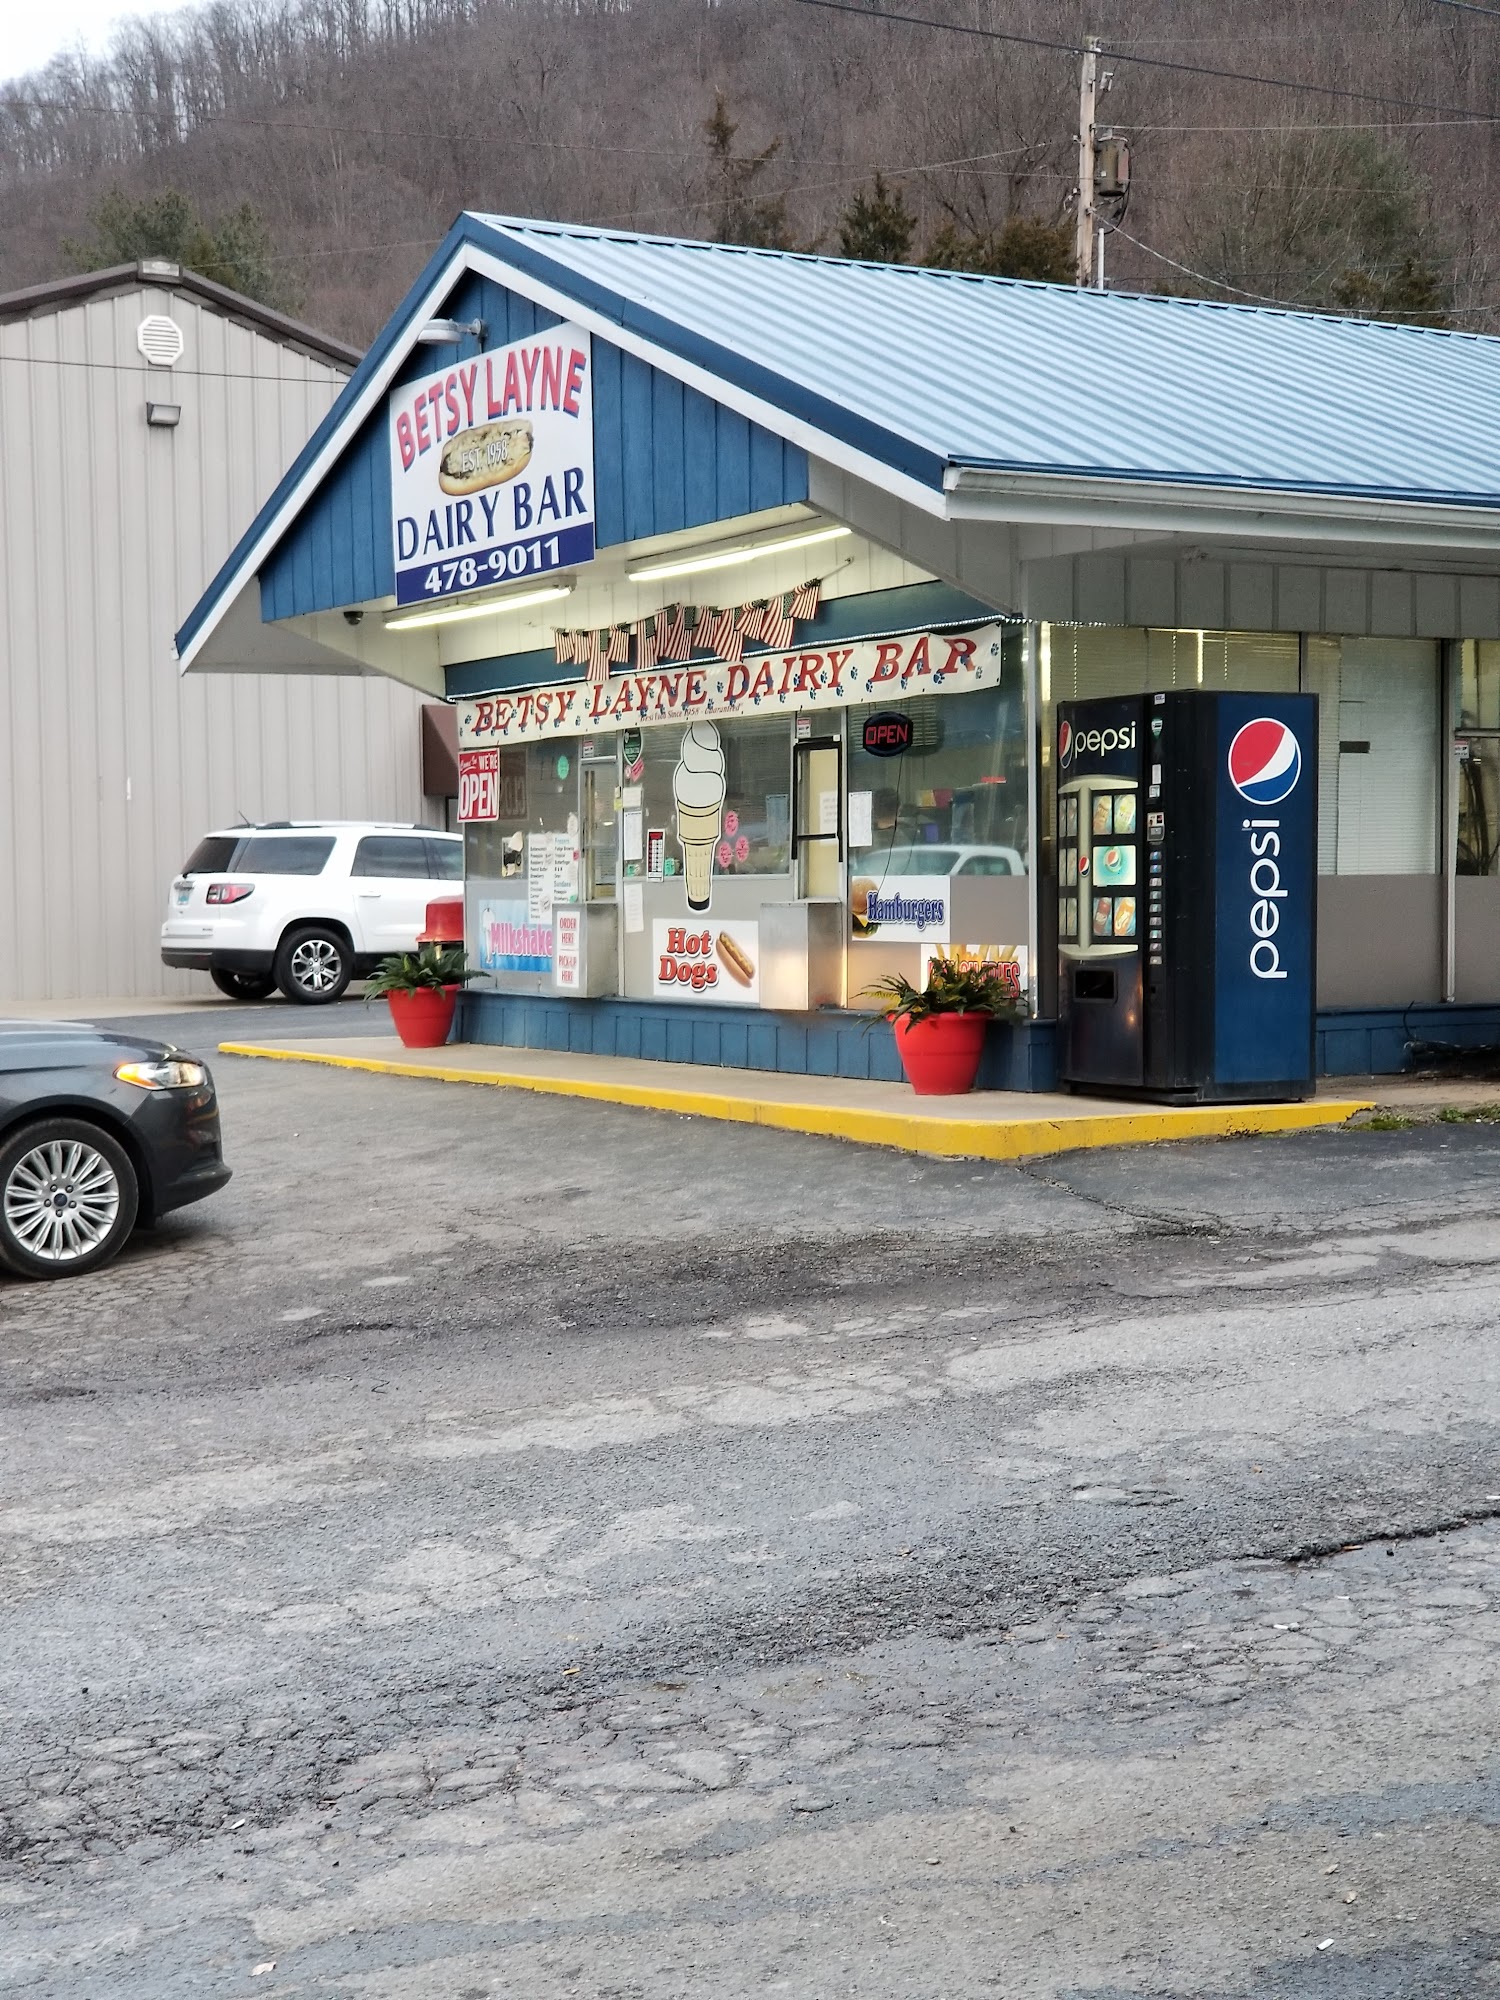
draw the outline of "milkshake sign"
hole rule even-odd
[[[800,713],[938,692],[959,692],[1002,684],[1004,627],[996,623],[963,632],[920,632],[892,638],[766,654],[732,664],[715,660],[618,674],[593,685],[583,679],[519,693],[498,694],[458,704],[459,743],[465,748],[520,743],[614,728],[630,731],[658,724],[713,722],[728,716]]]
[[[594,557],[591,336],[581,328],[563,324],[392,389],[388,417],[397,604],[429,602],[586,563]]]

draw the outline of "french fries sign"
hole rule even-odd
[[[393,541],[398,604],[411,605],[525,580],[590,561],[595,553],[591,342],[587,331],[565,324],[448,366],[391,391],[389,410]]]

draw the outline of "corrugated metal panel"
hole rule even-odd
[[[609,298],[740,360],[746,370],[783,381],[788,408],[800,392],[948,462],[1076,474],[1492,503],[1500,499],[1500,342],[1494,338],[1351,321],[1268,309],[1109,293],[631,235],[479,216],[541,276],[543,264],[606,307]]]
[[[597,539],[602,547],[727,519],[807,498],[807,464],[803,451],[604,342],[594,342],[594,408]],[[390,466],[384,411],[368,419],[261,571],[262,616],[274,620],[369,601],[395,591],[390,534]],[[485,320],[485,347],[496,348],[559,323],[556,317],[485,278],[469,275],[444,305],[445,317]],[[444,363],[445,349],[417,347],[396,374],[397,384],[433,372]]]
[[[175,620],[200,591],[343,386],[342,372],[188,297],[148,286],[0,326],[0,748],[0,1002],[193,991],[203,983],[161,968],[158,937],[170,879],[201,832],[237,816],[419,817],[417,696],[385,680],[179,676],[170,645]],[[184,330],[186,349],[175,369],[150,369],[135,348],[137,324],[150,311],[171,313]],[[177,429],[147,429],[147,398],[181,406]]]

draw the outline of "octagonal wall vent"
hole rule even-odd
[[[137,343],[139,350],[149,363],[155,366],[170,367],[180,359],[185,345],[183,332],[174,320],[166,315],[153,314],[147,316],[141,321],[137,331]]]

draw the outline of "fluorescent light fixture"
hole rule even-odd
[[[628,572],[629,581],[638,583],[696,574],[734,566],[748,561],[789,552],[835,540],[851,533],[849,528],[840,526],[822,529],[769,542],[747,545],[701,556],[666,561]]]
[[[388,617],[384,625],[385,631],[404,631],[497,616],[564,599],[572,593],[571,582],[546,587],[483,603],[462,603],[446,606],[423,607]]]

